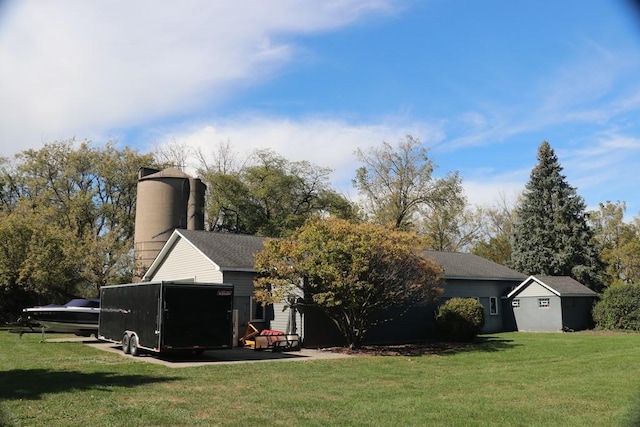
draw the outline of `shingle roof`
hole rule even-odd
[[[597,296],[597,293],[569,276],[540,276],[536,275],[534,278],[543,283],[557,292],[560,296],[573,295],[588,295]]]
[[[471,253],[446,252],[427,250],[423,253],[444,268],[444,279],[460,278],[490,280],[524,280],[527,276],[509,268]]]
[[[233,270],[238,269],[245,270],[254,268],[254,256],[263,249],[263,243],[266,239],[263,237],[226,233],[210,232],[206,231],[182,230],[176,230],[181,235],[193,244],[205,255],[219,266],[222,270]]]
[[[254,256],[263,249],[263,242],[267,239],[263,237],[225,233],[188,230],[175,230],[198,248],[201,252],[222,269],[254,269]],[[425,256],[429,257],[444,268],[444,278],[459,278],[493,280],[524,280],[526,276],[499,264],[469,253],[463,253],[432,251],[424,251]]]

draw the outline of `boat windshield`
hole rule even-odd
[[[99,300],[78,299],[74,299],[65,304],[65,306],[70,307],[86,307],[99,308]]]

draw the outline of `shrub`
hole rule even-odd
[[[452,298],[440,306],[436,313],[436,321],[441,338],[450,341],[471,341],[480,333],[484,325],[484,309],[481,303],[477,299],[471,298]]]
[[[640,284],[630,285],[626,284],[611,287],[605,290],[600,301],[594,306],[593,313],[593,317],[597,327],[601,329],[614,330],[621,330],[640,331]]]

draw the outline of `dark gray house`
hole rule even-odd
[[[367,335],[365,343],[402,343],[424,341],[437,335],[434,313],[439,305],[454,297],[475,298],[483,305],[485,313],[485,325],[482,333],[488,333],[515,330],[511,308],[505,296],[523,281],[526,276],[504,266],[470,253],[464,253],[428,250],[423,254],[443,267],[443,293],[436,302],[428,306],[411,308],[391,321],[372,328]],[[324,339],[321,328],[316,327],[316,319],[308,319],[304,322],[308,332],[313,332],[312,345],[324,345]],[[276,317],[285,315],[286,311],[280,314],[276,310]],[[398,308],[397,314],[405,310]]]
[[[485,325],[482,333],[490,333],[508,330],[514,330],[510,307],[505,297],[510,291],[520,284],[526,276],[502,265],[473,254],[465,253],[430,251],[425,251],[425,256],[432,258],[437,263],[443,267],[445,283],[444,290],[439,303],[454,297],[477,298],[484,307],[485,311]]]
[[[313,309],[291,310],[285,302],[264,308],[253,300],[253,281],[256,276],[254,268],[254,255],[263,249],[264,238],[255,236],[176,229],[170,237],[143,277],[144,281],[176,280],[191,279],[201,282],[230,283],[235,286],[236,332],[241,337],[250,322],[258,328],[268,328],[299,334],[306,346],[325,346],[342,344],[342,339],[333,323],[322,313]],[[404,343],[425,340],[435,335],[434,312],[438,305],[452,297],[466,297],[477,298],[485,308],[485,326],[483,332],[488,333],[522,329],[526,318],[515,317],[513,312],[523,313],[512,308],[513,296],[525,291],[520,300],[524,305],[523,298],[536,287],[528,291],[526,276],[501,265],[469,253],[425,251],[424,255],[431,258],[444,268],[443,295],[431,306],[406,308],[399,307],[394,314],[395,320],[374,327],[368,333],[366,343]],[[579,317],[584,316],[583,303],[586,299],[570,301],[566,298],[567,304],[581,308],[571,315],[569,308],[563,313],[564,325],[577,330]],[[575,296],[567,293],[564,297]],[[567,291],[563,287],[559,293]]]
[[[548,332],[572,330],[582,330],[592,327],[591,310],[597,298],[598,294],[572,278],[567,276],[530,276],[508,294],[507,298],[511,306],[517,330],[522,331],[541,331]]]

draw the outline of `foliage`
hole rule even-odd
[[[593,312],[593,316],[597,327],[601,329],[614,330],[625,330],[640,331],[640,284],[630,285],[624,284],[606,288],[600,300],[595,306]]]
[[[269,150],[258,150],[252,155],[253,162],[235,170],[226,167],[235,164],[228,157],[228,152],[222,149],[221,158],[214,162],[214,166],[200,168],[199,174],[208,187],[207,212],[208,228],[212,230],[276,237],[286,236],[301,225],[309,218],[317,215],[330,214],[345,218],[353,217],[353,208],[347,200],[331,189],[328,183],[330,169],[317,166],[306,161],[291,162]]]
[[[153,157],[127,148],[119,151],[112,142],[100,147],[92,147],[88,141],[77,143],[73,139],[45,144],[40,150],[26,150],[18,154],[12,162],[5,161],[0,172],[0,231],[7,236],[0,243],[0,251],[5,254],[4,267],[0,272],[0,287],[12,304],[6,303],[0,308],[7,316],[6,308],[12,306],[13,315],[26,298],[40,303],[63,302],[74,296],[95,296],[99,287],[105,284],[118,283],[131,277],[135,203],[137,176],[139,167],[153,165]]]
[[[559,275],[570,276],[595,290],[599,290],[602,284],[603,265],[598,257],[598,251],[593,241],[593,231],[587,223],[584,201],[566,181],[566,177],[561,174],[562,169],[551,146],[545,140],[538,149],[538,163],[533,169],[520,203],[517,209],[517,217],[512,244],[512,254],[508,263],[509,267],[526,274]]]
[[[478,240],[482,226],[482,219],[478,212],[474,212],[468,208],[467,199],[462,193],[459,181],[456,190],[439,203],[432,206],[425,206],[419,210],[422,220],[419,231],[427,240],[430,249],[442,251],[462,252],[466,250]]]
[[[481,332],[485,322],[484,315],[484,309],[481,303],[475,298],[453,298],[448,300],[437,309],[436,316],[436,320],[441,338],[450,341],[471,341]]]
[[[460,179],[456,172],[439,179],[432,177],[436,165],[428,156],[428,150],[421,146],[421,142],[408,134],[405,139],[400,141],[396,148],[384,141],[380,148],[372,148],[366,152],[358,149],[355,154],[363,165],[357,171],[353,184],[363,197],[363,210],[378,224],[385,226],[389,225],[402,230],[418,230],[420,209],[426,210],[445,205],[446,200],[456,197],[461,197],[462,191]]]
[[[75,243],[73,234],[62,228],[55,226],[49,218],[33,216],[28,213],[23,214],[20,208],[10,214],[0,217],[0,320],[13,321],[22,308],[36,303],[40,300],[55,300],[61,296],[86,295],[92,290],[80,285],[79,275],[82,268],[82,259]]]
[[[606,266],[606,280],[605,285],[620,283],[640,283],[640,217],[629,223],[624,223],[624,216],[626,208],[625,202],[607,202],[599,204],[599,209],[590,213],[589,221],[595,232],[595,239],[601,249],[601,258]]]
[[[256,270],[263,274],[256,282],[256,299],[266,303],[271,303],[290,300],[291,295],[304,295],[304,304],[318,307],[333,321],[345,338],[349,347],[358,348],[367,332],[375,321],[372,314],[383,312],[392,307],[408,307],[433,301],[439,292],[438,284],[441,272],[440,267],[421,255],[421,242],[417,235],[388,229],[370,223],[356,224],[335,218],[311,220],[289,238],[266,241],[264,250],[256,256]]]
[[[486,208],[478,209],[477,215],[482,226],[481,237],[474,242],[471,249],[472,253],[500,264],[505,265],[511,256],[511,239],[514,232],[514,224],[516,220],[516,213],[514,208],[508,204],[504,195],[502,195],[497,205]]]

